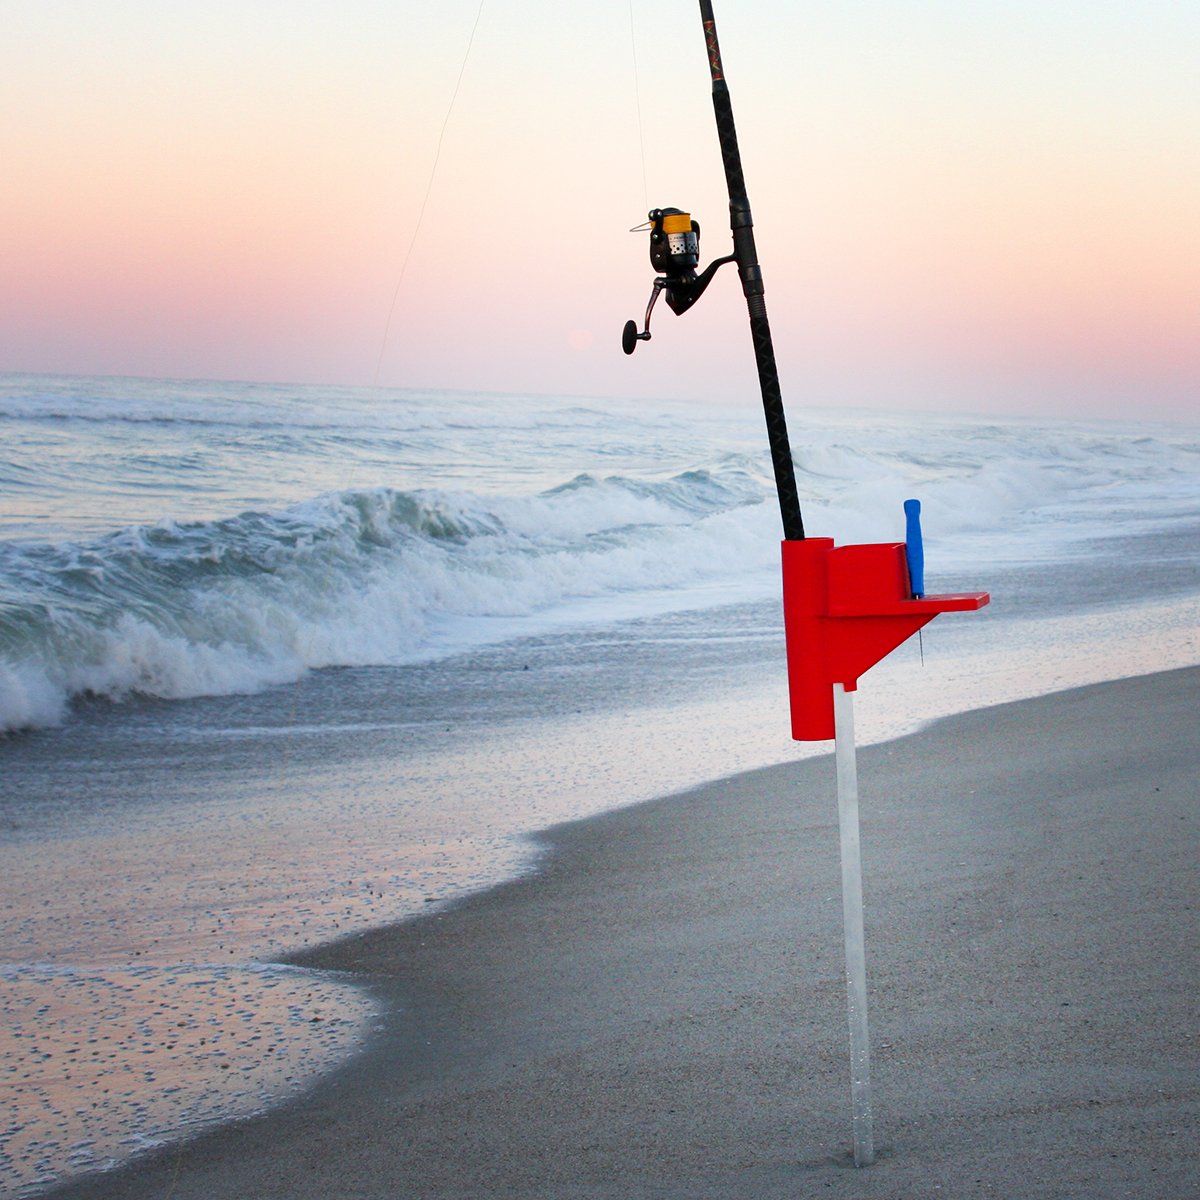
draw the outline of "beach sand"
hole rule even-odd
[[[833,758],[828,756],[755,772],[548,832],[543,870],[454,906],[306,954],[305,964],[356,973],[384,1008],[379,1035],[361,1055],[294,1104],[60,1188],[57,1197],[251,1198],[724,1197],[1200,1197],[1200,787],[1200,667],[1075,690],[949,718],[911,737],[859,750],[877,1164],[853,1168]]]

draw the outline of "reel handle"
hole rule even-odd
[[[635,321],[631,320],[626,323],[622,336],[622,347],[626,355],[631,355],[636,347],[637,341],[650,341],[650,318],[660,292],[666,291],[668,305],[676,315],[682,315],[701,297],[715,274],[722,266],[737,261],[734,254],[715,259],[698,277],[689,267],[689,274],[676,276],[660,275],[654,279],[652,293],[646,309],[643,330],[639,332]]]
[[[648,328],[641,332],[638,331],[637,323],[631,319],[625,323],[622,335],[622,349],[626,355],[631,355],[636,348],[637,342],[641,340],[650,340],[651,335]]]
[[[624,327],[622,335],[622,349],[626,355],[631,355],[636,347],[638,341],[647,341],[651,339],[650,326],[651,315],[660,292],[668,286],[668,280],[660,276],[654,280],[652,293],[645,312],[643,330],[639,332],[635,320],[629,320]]]

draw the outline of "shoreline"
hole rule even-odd
[[[321,946],[285,962],[350,973],[381,1005],[381,1030],[360,1053],[296,1101],[40,1194],[50,1197],[152,1197],[783,1196],[811,1186],[835,1195],[1071,1196],[1183,1196],[1200,1186],[1200,1154],[1185,1133],[1200,1111],[1196,1001],[1197,704],[1200,668],[1192,667],[971,711],[859,752],[878,1164],[864,1172],[847,1169],[850,1119],[834,780],[829,754],[766,768],[547,830],[535,871],[427,914]]]

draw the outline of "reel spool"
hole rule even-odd
[[[699,224],[691,218],[690,214],[674,208],[653,210],[649,215],[650,225],[650,261],[655,270],[673,279],[683,279],[689,274],[693,275],[699,260]]]

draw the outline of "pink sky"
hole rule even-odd
[[[684,0],[634,3],[647,190],[643,181],[628,6],[524,0],[484,6],[413,253],[401,278],[478,1],[207,4],[99,6],[44,0],[14,4],[0,55],[0,370],[156,375],[366,384],[387,385],[584,394],[756,397],[742,297],[731,272],[682,320],[660,311],[653,343],[626,360],[617,344],[624,319],[642,315],[652,279],[643,236],[628,233],[650,204],[689,207],[704,226],[704,258],[727,252],[727,214],[698,15]],[[935,3],[815,5],[747,0],[717,6],[787,402],[1193,418],[1200,389],[1200,129],[1200,9],[1159,0],[1120,4]]]

